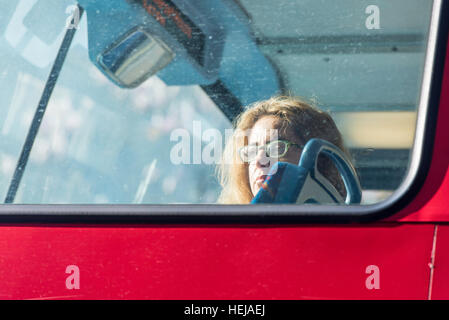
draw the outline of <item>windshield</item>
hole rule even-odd
[[[343,137],[345,147],[358,175],[363,194],[362,203],[373,203],[385,199],[398,188],[406,174],[413,146],[416,118],[432,5],[432,1],[378,1],[374,3],[351,1],[335,6],[329,1],[280,1],[273,12],[271,1],[218,1],[195,6],[186,1],[117,1],[117,7],[106,11],[107,3],[95,6],[95,1],[22,0],[2,2],[0,17],[0,95],[2,99],[0,111],[0,197],[6,198],[18,170],[23,172],[11,202],[37,204],[85,204],[118,203],[135,204],[216,203],[222,189],[216,171],[226,142],[233,132],[232,122],[248,105],[281,94],[304,97],[331,115]],[[46,104],[36,137],[27,150],[25,142],[64,40],[70,30],[75,33],[56,78],[56,84]],[[23,152],[30,152],[25,166],[17,165]],[[134,57],[122,56],[125,48],[133,47]]]

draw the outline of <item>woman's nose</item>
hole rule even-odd
[[[270,158],[266,155],[266,151],[264,149],[260,149],[258,152],[256,157],[255,160],[256,167],[264,168],[270,166]]]

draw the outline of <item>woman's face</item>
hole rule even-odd
[[[255,159],[249,162],[248,169],[249,182],[253,196],[257,194],[272,166],[278,161],[288,162],[294,164],[298,164],[300,158],[301,150],[296,146],[290,145],[287,153],[281,159],[267,157],[266,152],[262,149],[259,150]],[[264,146],[271,141],[281,139],[290,141],[295,143],[299,143],[292,133],[287,129],[286,135],[282,135],[279,130],[281,124],[280,119],[274,116],[264,116],[256,122],[250,132],[248,139],[248,144],[253,145]]]

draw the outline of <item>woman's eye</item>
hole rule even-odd
[[[285,148],[284,144],[280,143],[273,143],[270,145],[269,152],[270,156],[273,157],[278,157],[278,156],[283,154],[285,149]]]
[[[241,158],[245,161],[249,161],[253,158],[254,158],[257,153],[257,147],[253,146],[247,146],[243,148],[242,147],[241,154]]]
[[[259,149],[255,146],[249,146],[247,149],[247,155],[251,157],[252,156],[258,155],[257,154],[257,150]]]

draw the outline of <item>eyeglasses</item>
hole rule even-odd
[[[267,157],[274,158],[281,158],[287,153],[290,146],[295,146],[299,147],[301,146],[290,141],[284,140],[274,140],[262,146],[252,145],[248,145],[243,147],[239,149],[239,156],[243,162],[250,162],[254,160],[259,152],[260,148],[264,150]]]

